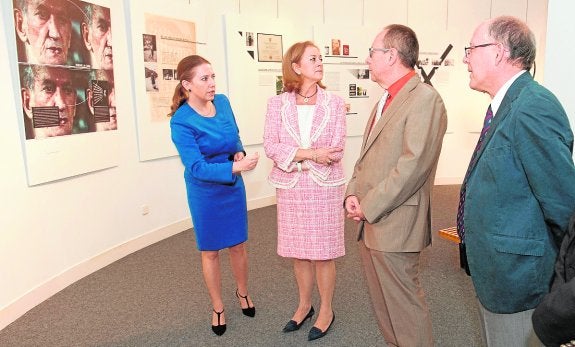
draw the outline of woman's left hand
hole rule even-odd
[[[314,149],[315,155],[314,161],[317,163],[325,165],[330,165],[334,162],[340,161],[339,160],[339,152],[343,151],[344,150],[340,148],[330,147],[324,147],[326,148],[322,148]]]

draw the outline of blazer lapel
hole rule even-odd
[[[375,117],[375,113],[377,112],[377,104],[376,104],[371,112],[371,114],[367,121],[366,126],[364,130],[364,133],[362,145],[361,149],[362,149],[360,156],[361,157],[362,156],[368,140],[370,134],[369,133],[371,129],[371,126],[373,122]]]
[[[479,160],[482,154],[490,141],[498,126],[509,114],[512,105],[519,96],[524,87],[533,80],[531,76],[528,72],[525,72],[514,81],[504,97],[500,106],[495,114],[491,125],[476,156],[475,163]],[[472,170],[476,167],[474,166]]]
[[[282,121],[284,124],[286,130],[290,135],[297,143],[299,145],[301,145],[300,132],[296,105],[295,98],[295,93],[284,93],[282,96],[282,105],[281,107]]]
[[[312,122],[311,135],[310,133],[311,142],[313,143],[319,138],[327,124],[329,120],[330,115],[329,104],[329,94],[321,88],[317,87],[318,89],[315,108]]]
[[[382,115],[378,122],[374,125],[371,134],[369,134],[369,129],[377,108],[377,104],[369,120],[366,128],[362,150],[360,154],[360,159],[364,156],[367,151],[375,141],[378,136],[383,130],[390,120],[397,116],[401,110],[403,105],[407,100],[411,92],[420,82],[420,77],[416,75],[411,78],[392,100],[388,107],[384,110]]]

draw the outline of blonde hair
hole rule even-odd
[[[211,64],[208,60],[198,55],[191,55],[184,58],[179,62],[176,70],[177,76],[180,81],[175,88],[174,93],[172,99],[171,111],[168,115],[170,118],[176,112],[178,108],[186,102],[188,98],[188,92],[182,85],[182,81],[188,81],[192,79],[194,75],[194,69],[199,66],[205,64]]]

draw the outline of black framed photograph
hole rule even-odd
[[[257,40],[258,62],[281,62],[283,54],[282,35],[258,33],[257,36]]]

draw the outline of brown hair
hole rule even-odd
[[[283,90],[286,92],[293,92],[291,91],[299,92],[303,81],[301,76],[295,73],[292,67],[293,63],[299,64],[301,61],[304,52],[306,48],[311,47],[315,47],[319,49],[313,42],[309,41],[304,41],[293,44],[286,52],[283,57],[282,65],[283,85]],[[325,89],[325,86],[319,80],[318,86]]]
[[[384,48],[395,48],[398,52],[400,60],[405,67],[412,68],[415,66],[419,55],[419,46],[417,37],[414,31],[410,28],[406,26],[398,24],[390,24],[383,29],[387,31],[382,43]]]
[[[193,78],[194,74],[194,69],[199,66],[205,64],[210,64],[210,62],[204,58],[198,55],[191,55],[184,58],[179,62],[176,70],[178,79],[180,81],[175,88],[174,93],[172,99],[171,111],[168,115],[170,118],[174,114],[179,107],[185,103],[188,97],[188,91],[183,87],[181,82],[185,80],[189,81]]]

